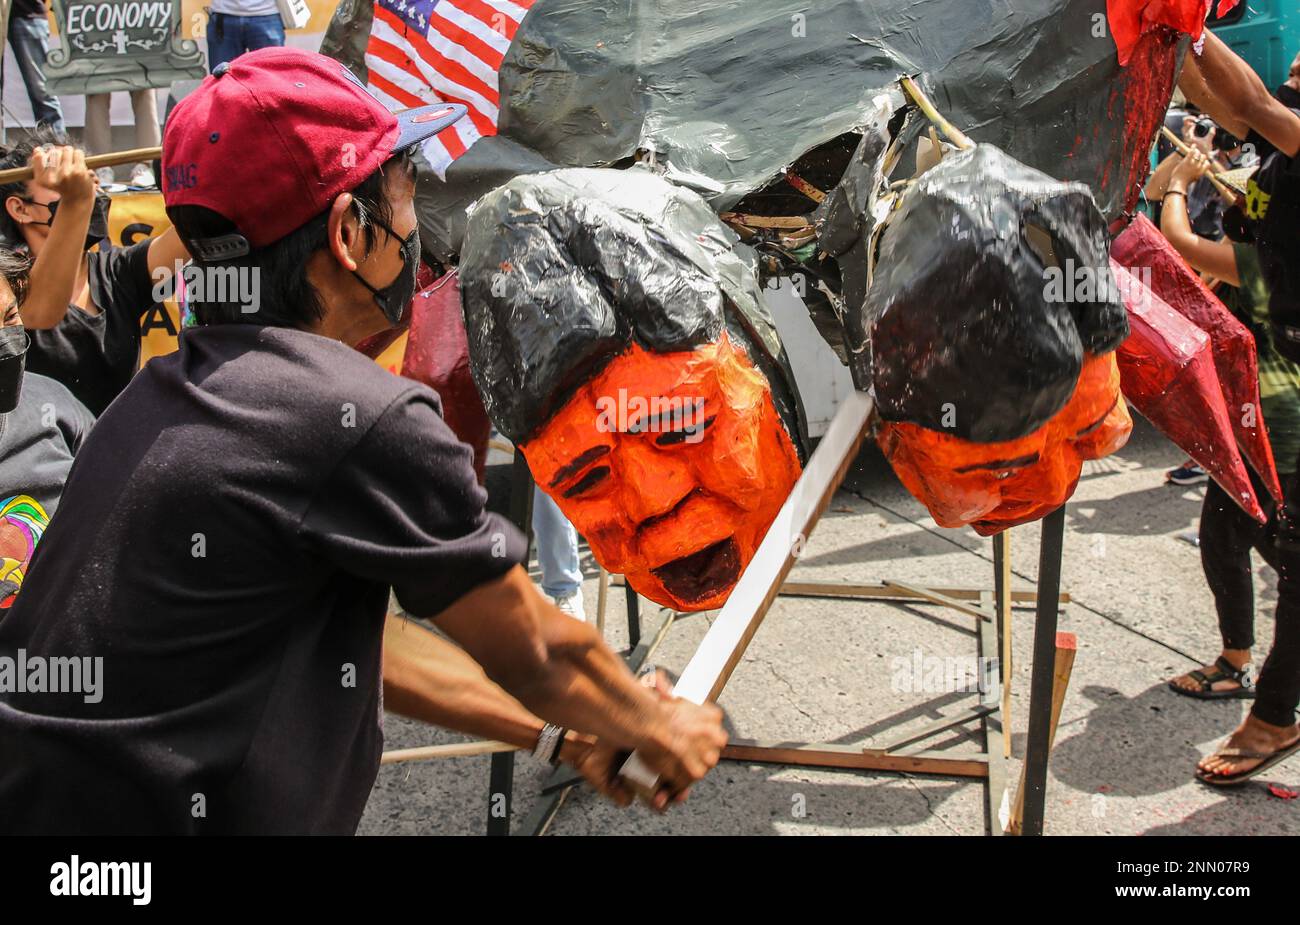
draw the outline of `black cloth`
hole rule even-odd
[[[1253,486],[1269,521],[1262,525],[1252,519],[1212,480],[1208,486],[1200,526],[1200,547],[1204,572],[1215,601],[1224,648],[1248,649],[1254,645],[1254,596],[1249,552],[1255,550],[1279,573],[1274,642],[1256,680],[1256,699],[1250,711],[1256,718],[1276,726],[1286,726],[1296,722],[1296,709],[1300,702],[1300,541],[1296,514],[1300,509],[1300,473],[1285,481],[1284,509],[1279,511],[1256,474],[1250,471]]]
[[[295,330],[229,325],[183,331],[178,352],[149,363],[97,423],[74,463],[60,510],[39,546],[18,603],[0,625],[0,656],[103,656],[102,701],[86,704],[84,695],[0,693],[0,832],[352,833],[362,813],[381,753],[381,641],[390,585],[404,608],[421,618],[436,615],[469,590],[506,572],[526,554],[524,539],[508,522],[484,511],[485,494],[476,482],[471,453],[443,423],[438,396],[425,386],[390,374],[340,342]]]
[[[1268,516],[1267,523],[1261,524],[1248,514],[1213,479],[1209,482],[1203,503],[1199,527],[1199,549],[1206,581],[1214,598],[1224,649],[1251,649],[1255,643],[1254,628],[1255,602],[1250,552],[1254,550],[1277,571],[1282,571],[1284,555],[1290,568],[1300,565],[1300,557],[1275,547],[1278,525],[1278,508],[1255,471],[1247,467],[1260,506]]]
[[[94,417],[62,384],[43,376],[27,372],[24,377],[19,405],[0,423],[0,500],[17,495],[26,495],[38,501],[49,516],[54,514],[75,455],[94,422]]]
[[[1297,90],[1284,83],[1277,88],[1274,94],[1277,99],[1285,105],[1293,109],[1300,109],[1300,91]]]
[[[46,18],[46,11],[45,0],[13,0],[11,7],[11,18]]]
[[[139,363],[142,317],[151,310],[163,310],[153,297],[154,282],[148,270],[148,249],[151,238],[125,248],[101,244],[99,250],[89,254],[88,282],[93,303],[101,311],[94,315],[72,304],[61,322],[50,330],[29,330],[32,342],[27,357],[27,369],[63,382],[95,415],[101,414],[132,378]]]
[[[1248,182],[1245,210],[1258,248],[1262,272],[1271,292],[1269,312],[1278,351],[1289,360],[1300,362],[1300,157],[1293,157],[1279,150],[1253,129],[1246,140],[1260,156],[1261,165]]]

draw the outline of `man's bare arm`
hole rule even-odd
[[[669,793],[681,793],[717,762],[726,737],[721,728],[721,712],[714,706],[667,700],[637,682],[622,660],[606,646],[592,626],[567,616],[541,597],[522,568],[516,566],[504,575],[473,590],[435,618],[437,625],[483,667],[487,674],[535,714],[547,720],[597,737],[609,747],[641,751],[663,773]]]
[[[147,261],[150,274],[156,284],[164,282],[175,275],[177,266],[183,264],[190,259],[190,254],[174,227],[167,229],[164,233],[152,239],[148,249]]]
[[[489,678],[463,650],[418,623],[390,614],[386,619],[384,631],[383,670],[385,708],[403,716],[529,750],[535,746],[545,723]],[[623,806],[633,798],[616,776],[612,758],[588,738],[569,731],[563,740],[557,759],[576,768],[594,788]]]
[[[1227,47],[1219,37],[1207,28],[1203,53],[1198,59],[1193,51],[1187,54],[1179,84],[1187,98],[1232,134],[1243,139],[1251,128],[1288,156],[1300,155],[1300,117],[1272,96],[1253,69]]]

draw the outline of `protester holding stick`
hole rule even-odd
[[[160,302],[157,296],[189,254],[173,230],[125,248],[107,242],[109,197],[98,191],[96,174],[87,167],[84,153],[47,131],[39,131],[10,148],[0,150],[0,169],[32,165],[33,177],[0,185],[4,211],[0,229],[13,247],[32,262],[21,312],[32,339],[28,368],[62,382],[96,415],[100,414],[133,377],[139,362],[142,316]]]
[[[0,626],[0,655],[105,658],[102,702],[73,695],[0,694],[0,831],[198,832],[355,832],[376,774],[382,746],[380,683],[391,705],[418,717],[437,706],[420,672],[380,671],[390,587],[404,611],[434,621],[492,680],[539,718],[597,739],[603,789],[619,793],[611,776],[617,752],[638,750],[666,783],[653,799],[658,808],[680,799],[718,760],[725,741],[719,709],[669,698],[640,684],[590,625],[571,619],[541,597],[520,565],[527,543],[511,524],[486,511],[468,450],[442,421],[438,396],[421,383],[390,375],[353,347],[396,323],[413,295],[420,251],[410,151],[466,112],[448,103],[393,115],[335,60],[296,49],[267,49],[243,55],[185,99],[172,114],[163,146],[164,194],[172,223],[195,256],[196,272],[227,271],[257,280],[256,306],[205,292],[175,354],[150,361],[96,425],[84,446],[18,602]]]
[[[1300,569],[1300,558],[1295,551],[1276,547],[1279,512],[1258,474],[1248,468],[1255,493],[1269,518],[1263,526],[1246,513],[1216,481],[1209,481],[1200,517],[1199,545],[1204,572],[1215,601],[1223,647],[1215,661],[1169,681],[1174,692],[1198,699],[1254,698],[1252,658],[1255,602],[1250,551],[1256,550],[1279,574]],[[1292,480],[1300,453],[1300,366],[1277,353],[1268,322],[1268,292],[1253,243],[1210,241],[1193,233],[1186,205],[1188,190],[1212,165],[1199,150],[1181,162],[1171,176],[1161,217],[1161,231],[1193,269],[1212,276],[1232,288],[1225,298],[1234,303],[1239,319],[1250,327],[1255,337],[1262,413],[1282,481]]]
[[[1261,157],[1261,168],[1250,178],[1245,210],[1258,248],[1262,272],[1270,291],[1269,312],[1272,340],[1281,355],[1300,363],[1300,115],[1271,96],[1257,75],[1211,31],[1205,31],[1201,55],[1187,54],[1179,84],[1186,96],[1225,129],[1254,147]],[[1255,705],[1219,751],[1199,762],[1198,778],[1213,785],[1235,785],[1273,766],[1300,749],[1300,729],[1296,723],[1296,710],[1300,703],[1300,571],[1285,567],[1280,573],[1274,644],[1257,680]],[[1290,483],[1279,520],[1277,546],[1290,555],[1300,551],[1300,488],[1294,478]]]

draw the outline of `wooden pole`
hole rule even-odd
[[[101,167],[116,166],[122,164],[152,161],[161,157],[161,147],[150,147],[88,156],[85,160],[87,167],[93,170]],[[33,167],[27,166],[0,170],[0,184],[6,184],[33,178]]]
[[[1001,722],[1003,729],[1009,731],[1004,737],[1004,758],[1011,758],[1011,737],[1009,733],[1011,726],[1011,687],[1013,662],[1012,635],[1011,560],[1010,528],[994,537],[997,572],[995,576],[996,593],[995,598],[999,631],[1001,642],[1002,678]]]
[[[1211,172],[1204,174],[1220,193],[1229,199],[1234,200],[1238,198],[1239,194],[1224,183],[1215,175],[1216,165],[1211,164]],[[1189,155],[1191,148],[1166,126],[1162,126],[1162,135],[1185,157]]]
[[[1056,635],[1048,749],[1053,745],[1077,650],[1077,640],[1074,634],[1059,631]],[[1026,777],[1027,765],[1023,766],[1015,803],[1007,828],[1007,834],[1018,835],[1022,834],[1022,824],[1026,786]]]
[[[597,616],[596,622],[598,634],[604,639],[607,606],[608,602],[608,592],[610,581],[610,574],[601,566],[599,570],[598,589]]]
[[[382,752],[380,765],[414,761],[420,761],[454,757],[464,757],[517,751],[520,747],[503,742],[486,740],[394,750]]]
[[[716,700],[772,604],[820,517],[851,465],[866,433],[874,405],[869,395],[854,390],[842,403],[828,429],[727,600],[679,678],[674,691],[675,696],[698,704]],[[658,789],[658,774],[634,752],[618,772],[643,796],[650,796]]]
[[[899,82],[902,88],[927,118],[946,135],[951,142],[957,147],[964,150],[974,147],[974,142],[961,131],[949,122],[936,108],[911,77],[904,76]]]

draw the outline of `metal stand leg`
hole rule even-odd
[[[629,643],[629,650],[633,650],[639,645],[641,637],[641,625],[639,607],[639,597],[629,584],[624,584],[627,606],[628,631]]]
[[[493,753],[491,760],[487,828],[486,834],[490,836],[506,836],[510,835],[514,761],[514,752]],[[523,453],[515,452],[512,465],[510,500],[510,519],[528,538],[531,550],[531,518],[534,482]]]
[[[1042,835],[1044,814],[1051,730],[1051,710],[1058,618],[1057,599],[1060,585],[1065,509],[1064,505],[1043,519],[1038,578],[1038,603],[1035,626],[1027,740],[1026,744],[1022,832],[1026,835]]]
[[[499,752],[491,756],[487,827],[486,834],[490,836],[506,836],[510,835],[514,761],[515,752]]]

